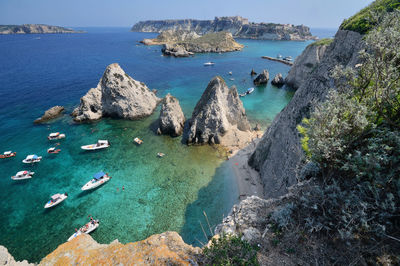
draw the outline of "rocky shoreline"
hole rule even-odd
[[[62,34],[69,33],[84,33],[84,31],[78,31],[71,29],[63,27],[40,24],[24,24],[22,25],[0,25],[0,34],[59,34],[64,33]]]

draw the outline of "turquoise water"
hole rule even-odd
[[[186,116],[190,117],[191,112],[211,78],[216,75],[224,77],[229,85],[236,85],[240,92],[254,85],[249,74],[252,68],[259,72],[266,67],[272,77],[279,72],[285,75],[290,68],[285,65],[261,59],[261,56],[281,54],[297,57],[308,43],[240,40],[246,46],[242,52],[197,55],[192,58],[170,58],[161,56],[159,47],[138,46],[136,41],[156,35],[141,33],[131,33],[125,28],[88,29],[88,34],[64,35],[38,35],[0,36],[0,152],[7,150],[18,151],[15,158],[0,161],[0,244],[6,246],[17,260],[26,259],[32,262],[37,262],[63,242],[92,215],[100,221],[100,226],[91,236],[100,243],[108,243],[117,238],[124,243],[143,239],[153,234],[169,230],[178,231],[187,243],[198,245],[207,240],[202,231],[200,224],[209,232],[203,212],[205,212],[213,228],[239,199],[232,167],[223,154],[210,146],[190,147],[181,144],[181,139],[155,135],[154,129],[160,108],[151,116],[139,121],[128,121],[108,119],[88,124],[74,124],[68,115],[79,102],[79,98],[96,85],[107,65],[116,62],[133,78],[144,82],[152,89],[157,89],[160,97],[170,93],[179,99]],[[253,94],[242,99],[251,124],[260,123],[265,128],[292,97],[293,92],[285,88],[278,89],[269,85],[256,88]],[[65,105],[67,110],[66,115],[46,125],[33,125],[32,121],[53,105]],[[93,174],[102,170],[113,176],[110,182],[91,192],[81,192],[80,187],[88,181]],[[57,155],[48,155],[45,150],[54,145],[45,138],[49,133],[59,131],[67,135],[66,139],[59,141],[62,152]],[[112,144],[109,149],[91,153],[80,150],[81,145],[94,143],[98,139],[108,139]],[[44,210],[43,206],[53,193],[69,193],[68,199],[54,209]],[[10,176],[23,169],[35,171],[33,179],[19,182],[11,181]],[[44,157],[41,163],[32,166],[24,165],[21,161],[26,155],[35,153]],[[132,139],[137,136],[144,140],[144,145],[137,146],[132,143]],[[216,66],[204,67],[202,63],[213,60]],[[164,152],[167,156],[157,159],[156,152]]]

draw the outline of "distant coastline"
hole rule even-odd
[[[85,33],[85,31],[78,31],[68,28],[57,26],[48,25],[40,24],[25,24],[21,25],[0,25],[0,34],[57,34],[64,33],[62,34],[69,33]]]

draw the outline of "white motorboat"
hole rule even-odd
[[[61,150],[62,149],[57,149],[54,147],[52,147],[48,149],[47,152],[47,153],[52,154],[58,154]]]
[[[215,64],[214,62],[208,62],[204,63],[204,66],[211,66]]]
[[[92,232],[99,227],[99,220],[92,220],[83,226],[78,230],[70,237],[69,236],[68,241],[70,241],[78,236],[82,234],[88,234]]]
[[[161,158],[161,157],[165,156],[165,154],[160,152],[156,154],[158,155],[157,156]]]
[[[62,139],[66,137],[65,134],[61,134],[58,132],[54,132],[56,133],[50,133],[48,137],[48,140],[55,140]]]
[[[16,152],[8,151],[7,151],[2,154],[0,156],[1,159],[6,158],[10,158],[16,156]]]
[[[282,55],[280,54],[278,54],[277,57],[277,59],[282,59]]]
[[[230,75],[233,75],[232,71],[231,71],[227,73]]]
[[[110,144],[108,140],[98,140],[96,144],[93,144],[81,146],[81,149],[86,150],[95,150],[107,148],[111,145]]]
[[[246,94],[251,94],[254,90],[254,88],[248,88],[246,92]]]
[[[82,187],[81,190],[85,191],[88,190],[93,189],[107,182],[112,178],[107,174],[103,172],[99,172],[94,175],[92,180],[91,180]]]
[[[26,171],[20,171],[16,173],[16,175],[11,177],[12,180],[23,180],[32,178],[32,177],[34,174],[34,172]]]
[[[290,56],[286,56],[288,57],[284,57],[283,60],[288,61],[289,61],[289,62],[293,60],[294,59]]]
[[[140,145],[144,142],[142,140],[137,137],[135,139],[134,137],[134,142],[138,144],[139,145]]]
[[[41,161],[42,157],[43,156],[38,156],[35,154],[33,155],[29,155],[21,162],[26,163],[36,163]]]
[[[56,194],[50,197],[52,198],[45,204],[44,208],[48,208],[53,207],[57,205],[63,201],[68,197],[68,194],[66,193],[62,194]]]

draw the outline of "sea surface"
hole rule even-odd
[[[154,131],[160,108],[151,117],[137,121],[106,119],[93,123],[79,124],[73,123],[69,114],[88,90],[96,86],[108,64],[117,62],[132,77],[147,84],[150,89],[157,89],[160,97],[170,93],[179,99],[187,119],[211,78],[217,75],[222,76],[230,86],[235,85],[240,93],[252,86],[252,79],[249,74],[253,67],[256,73],[268,68],[271,79],[278,73],[287,74],[289,67],[279,63],[261,59],[263,55],[274,56],[279,55],[297,57],[310,42],[237,40],[246,46],[241,52],[218,54],[202,54],[187,58],[161,57],[160,47],[138,45],[139,40],[157,35],[149,33],[131,33],[128,28],[86,28],[86,34],[10,35],[0,36],[0,152],[8,150],[17,151],[17,157],[0,160],[0,245],[4,245],[17,260],[26,259],[31,262],[37,262],[67,240],[74,230],[85,224],[91,215],[100,221],[100,226],[91,236],[100,243],[108,243],[116,239],[123,243],[141,240],[153,234],[171,230],[179,232],[187,243],[199,246],[206,242],[213,229],[238,201],[238,191],[232,168],[224,154],[209,146],[189,147],[181,143],[181,138],[171,138],[167,136],[157,136]],[[264,130],[277,113],[281,111],[295,93],[287,88],[277,88],[269,85],[256,87],[254,93],[242,99],[252,126],[259,122]],[[49,124],[34,125],[33,120],[42,115],[45,110],[55,105],[62,105],[66,107],[65,115]],[[112,176],[111,181],[95,190],[83,193],[80,188],[98,171],[105,171]],[[107,139],[112,143],[109,149],[96,152],[85,152],[80,149],[81,145],[94,143],[99,139]],[[68,199],[54,208],[45,210],[44,205],[54,193],[68,193]],[[32,179],[24,181],[14,181],[9,178],[19,170],[30,170],[36,172]],[[21,163],[29,153],[43,156],[42,162],[32,166]],[[51,142],[46,139],[49,132],[64,132],[67,137],[63,140]],[[47,154],[46,150],[57,143],[62,152],[56,155]],[[140,146],[133,145],[133,137],[139,137],[145,142]],[[202,64],[208,61],[216,62],[214,66],[206,67]],[[166,153],[165,157],[157,159],[157,152]]]

